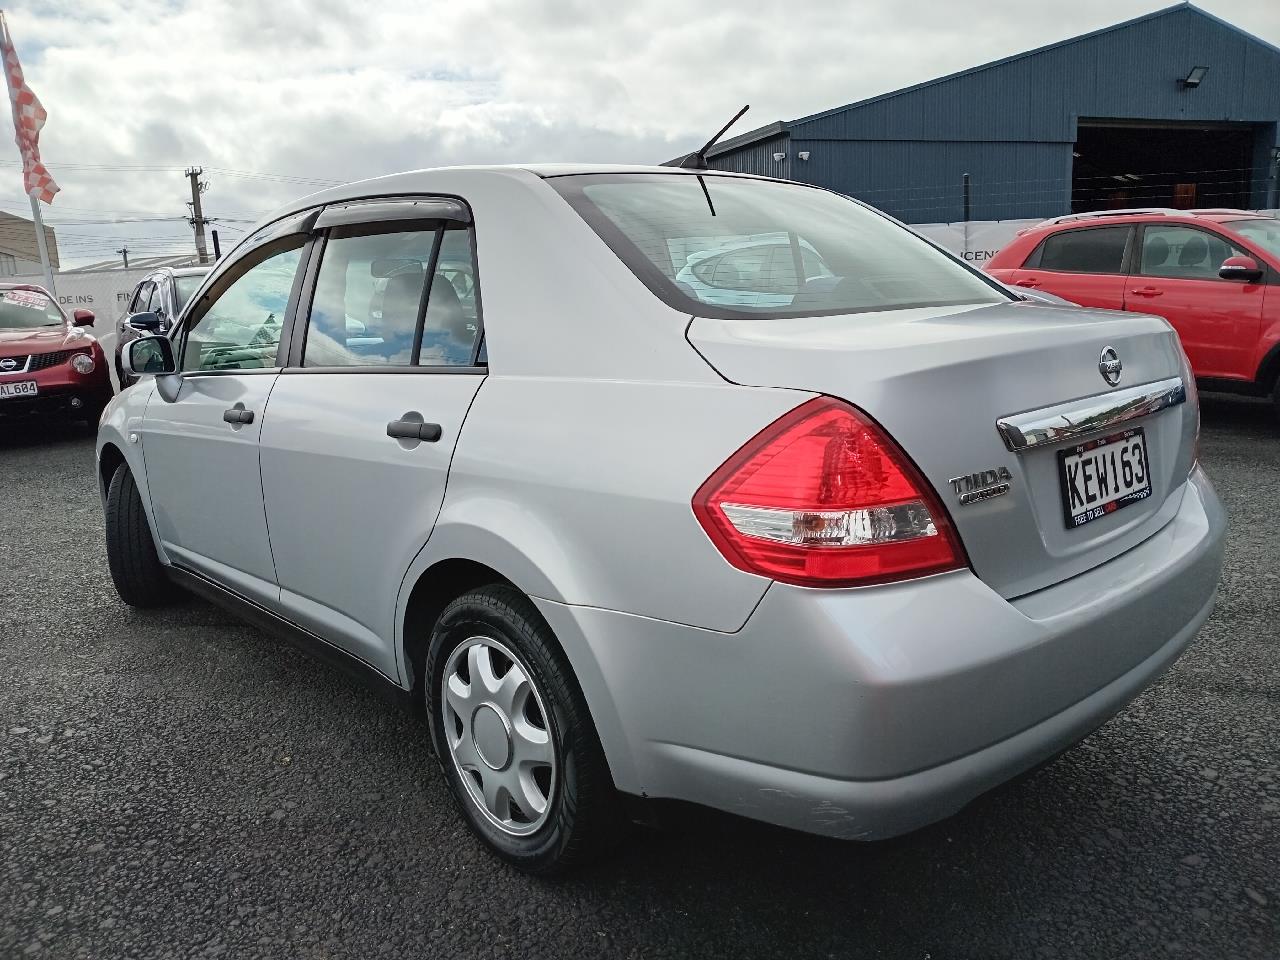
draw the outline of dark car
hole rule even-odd
[[[0,421],[20,417],[45,415],[79,419],[95,425],[112,392],[104,354],[98,341],[83,328],[94,324],[94,313],[78,308],[69,319],[54,298],[43,287],[27,284],[0,284]]]
[[[120,359],[123,348],[130,341],[146,333],[166,332],[210,270],[209,265],[184,268],[162,267],[143,278],[134,289],[125,315],[118,321],[114,361],[117,377],[121,390],[130,385],[137,379],[124,375]],[[156,314],[158,322],[142,317],[141,324],[134,322],[138,314]]]

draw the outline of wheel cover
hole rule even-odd
[[[550,734],[544,702],[525,664],[505,645],[493,638],[474,636],[464,641],[450,654],[443,673],[440,698],[445,742],[461,781],[471,801],[490,823],[511,836],[525,836],[536,832],[547,820],[558,779],[558,759]]]

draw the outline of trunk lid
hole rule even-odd
[[[1144,429],[1151,485],[1151,495],[1073,529],[1065,521],[1058,452],[1082,442],[1075,439],[1041,444],[1011,453],[996,425],[999,419],[1087,398],[1101,398],[1141,385],[1186,376],[1175,331],[1158,317],[1018,303],[899,310],[799,319],[693,319],[687,333],[692,346],[725,378],[738,384],[789,388],[831,395],[848,401],[874,417],[913,459],[950,513],[978,576],[1007,599],[1021,596],[1083,572],[1124,552],[1158,531],[1177,512],[1191,460],[1197,414],[1192,401],[1123,424]],[[974,474],[1003,479],[1002,469],[1009,471],[1009,493],[963,505],[951,480]],[[1120,383],[1112,388],[1099,370],[1102,351],[1111,346],[1123,364]]]

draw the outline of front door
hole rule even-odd
[[[1143,228],[1141,254],[1127,288],[1125,309],[1165,317],[1177,332],[1197,377],[1252,379],[1266,288],[1264,284],[1221,279],[1217,272],[1227,257],[1247,255],[1216,233],[1185,226],[1146,224]]]
[[[404,574],[427,540],[442,505],[451,457],[466,414],[486,372],[474,359],[480,323],[470,229],[456,221],[405,218],[371,223],[345,223],[328,228],[309,314],[304,333],[295,333],[295,355],[274,386],[261,442],[262,481],[283,615],[393,677],[396,673],[395,609]]]
[[[274,603],[278,593],[263,507],[258,443],[272,389],[277,379],[280,336],[306,238],[296,235],[273,241],[233,264],[190,314],[184,329],[176,332],[180,373],[161,380],[144,416],[142,431],[143,453],[156,525],[162,544],[173,562],[216,580],[257,602]]]

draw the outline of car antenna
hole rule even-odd
[[[688,155],[678,164],[678,168],[709,170],[706,158],[707,152],[717,143],[727,130],[737,122],[749,110],[749,104],[742,107],[707,143],[698,150]]]

